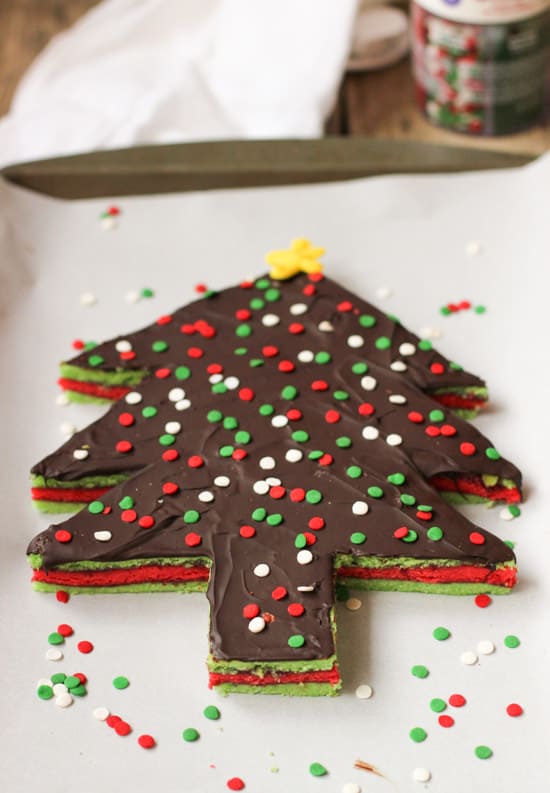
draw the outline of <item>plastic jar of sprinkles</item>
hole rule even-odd
[[[548,113],[550,102],[550,0],[413,0],[412,8],[413,28],[413,62],[418,104],[430,121],[451,130],[477,135],[504,135],[524,130],[544,120]]]

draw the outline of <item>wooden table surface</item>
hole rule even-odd
[[[540,127],[512,136],[487,139],[454,133],[439,129],[425,120],[415,106],[412,76],[408,59],[380,72],[347,74],[342,84],[338,105],[329,125],[331,134],[345,134],[397,140],[412,140],[459,146],[466,146],[518,153],[538,154],[550,148],[550,126]],[[88,10],[97,4],[98,0],[0,0],[0,116],[7,113],[18,81],[35,56],[43,49],[53,35],[67,28]]]

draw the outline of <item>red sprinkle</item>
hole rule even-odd
[[[316,292],[316,290],[313,284],[309,284],[304,287],[302,291],[305,296],[313,296]]]
[[[244,401],[251,401],[253,400],[255,395],[253,390],[250,388],[243,388],[239,390],[239,398]]]
[[[113,728],[119,723],[123,720],[117,715],[112,714],[107,717],[106,722],[109,727]]]
[[[443,714],[438,717],[438,721],[441,727],[448,728],[453,726],[455,722],[453,718],[451,716]]]
[[[134,522],[137,518],[137,512],[132,509],[127,509],[122,511],[121,516],[121,520],[126,523],[130,523]]]
[[[201,358],[204,354],[204,350],[198,347],[192,347],[187,350],[187,353],[190,358],[197,359]]]
[[[145,749],[150,749],[155,747],[156,742],[152,735],[144,734],[138,737],[137,741],[140,746]]]
[[[260,614],[260,607],[256,604],[247,604],[243,609],[243,617],[250,619],[254,618]]]
[[[425,420],[424,419],[423,415],[419,412],[415,411],[412,411],[408,413],[408,418],[411,422],[416,423],[421,423]]]
[[[516,703],[512,703],[507,706],[506,711],[509,716],[513,717],[517,717],[523,714],[523,710],[522,706]]]
[[[280,600],[284,599],[287,595],[288,593],[285,587],[280,586],[275,588],[272,592],[272,598],[275,600]]]
[[[247,451],[244,449],[238,448],[233,451],[232,455],[232,459],[239,461],[245,459],[248,455]]]
[[[305,490],[301,488],[293,488],[290,492],[290,497],[291,501],[296,503],[304,501],[305,497]]]
[[[301,419],[302,417],[302,412],[298,409],[294,408],[290,408],[286,413],[286,417],[291,421],[296,421]]]
[[[434,374],[439,375],[444,373],[445,369],[445,368],[442,363],[435,362],[430,365],[430,371]]]
[[[156,321],[157,324],[162,326],[168,324],[172,321],[173,317],[170,315],[161,315]]]
[[[340,413],[336,410],[328,410],[325,414],[325,419],[327,423],[332,424],[340,422],[341,417]]]
[[[473,443],[467,442],[462,442],[459,447],[462,454],[466,456],[470,456],[474,455],[476,451],[476,447]]]
[[[441,434],[446,437],[450,437],[455,435],[457,431],[455,427],[451,425],[447,424],[445,424],[441,426]]]
[[[57,601],[62,603],[66,603],[69,601],[70,597],[69,593],[65,591],[59,589],[56,593],[56,597]]]
[[[272,498],[276,499],[280,499],[284,497],[286,490],[283,486],[272,486],[270,489],[269,494]]]
[[[430,425],[425,428],[425,432],[428,436],[433,437],[437,437],[442,434],[441,433],[441,429],[438,427],[434,425]]]
[[[88,641],[84,640],[85,641],[81,641],[77,644],[77,648],[81,653],[85,654],[88,654],[93,651],[94,647],[92,643]]]
[[[481,608],[487,608],[492,602],[492,598],[487,594],[478,594],[475,598],[475,605]]]
[[[67,637],[72,635],[74,631],[72,627],[73,626],[71,626],[67,624],[59,624],[56,631],[64,637]]]
[[[200,535],[194,532],[189,532],[185,537],[185,544],[190,547],[194,547],[200,545],[202,541],[202,539]]]
[[[116,733],[120,736],[125,736],[129,734],[132,730],[131,725],[126,722],[121,720],[115,724],[114,728]]]
[[[337,307],[338,311],[343,312],[348,312],[352,310],[353,306],[353,304],[349,301],[343,301],[337,305]]]
[[[162,490],[164,494],[168,495],[172,495],[179,492],[179,484],[172,482],[167,482],[162,485]]]
[[[449,704],[454,707],[462,707],[466,704],[466,700],[464,696],[460,694],[452,694],[449,698]]]
[[[201,456],[197,455],[192,455],[194,456],[189,457],[188,462],[189,467],[192,468],[199,468],[203,466],[204,462]]]
[[[295,335],[303,333],[305,329],[303,324],[299,323],[295,322],[297,323],[292,323],[290,324],[288,329],[291,334]]]
[[[203,293],[207,291],[207,287],[204,283],[200,283],[195,286],[195,291],[198,293]]]
[[[138,524],[141,528],[148,529],[154,527],[155,521],[153,517],[149,515],[144,515],[139,519]]]
[[[277,356],[279,354],[279,350],[276,346],[270,345],[262,347],[262,351],[263,355],[268,358]]]
[[[295,366],[293,362],[288,360],[281,360],[278,365],[278,370],[284,373],[294,372]]]
[[[71,541],[72,537],[72,533],[66,530],[57,530],[54,535],[56,540],[61,543],[67,543]]]
[[[240,536],[247,539],[252,537],[255,536],[256,532],[255,528],[249,525],[242,525],[239,530]]]
[[[126,440],[122,440],[118,441],[115,447],[117,452],[122,453],[126,453],[130,452],[133,448],[132,442]]]
[[[178,451],[174,449],[168,449],[163,452],[162,457],[164,461],[172,462],[179,459],[180,455]]]
[[[86,675],[83,673],[79,672],[75,672],[74,674],[73,672],[73,676],[78,678],[80,680],[81,684],[85,685],[86,684],[88,679]]]
[[[365,416],[371,415],[374,413],[375,409],[373,405],[369,403],[361,403],[363,404],[359,405],[358,410],[359,414]]]
[[[238,309],[235,313],[235,317],[240,321],[245,321],[251,318],[251,311],[248,309]]]
[[[314,391],[324,391],[328,390],[329,386],[329,385],[326,381],[322,380],[316,380],[311,383],[311,389]]]
[[[325,527],[325,521],[322,517],[318,516],[314,516],[309,520],[308,525],[310,529],[315,530],[319,530]]]
[[[398,539],[402,539],[408,535],[409,529],[405,526],[397,528],[393,533],[393,536]]]
[[[299,603],[291,603],[287,608],[288,613],[292,616],[297,617],[301,616],[304,613],[305,609],[303,605]]]
[[[244,781],[238,777],[232,777],[227,782],[227,786],[229,790],[235,791],[239,791],[244,789],[245,785]]]
[[[477,545],[481,545],[485,544],[485,538],[481,533],[477,532],[471,532],[469,536],[470,542],[473,544]]]
[[[85,346],[85,342],[80,339],[75,339],[72,343],[72,345],[73,349],[78,350],[82,350]]]
[[[165,379],[170,376],[171,372],[170,368],[162,367],[155,371],[155,376],[159,379]]]

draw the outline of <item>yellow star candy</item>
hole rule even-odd
[[[322,271],[323,266],[319,259],[325,252],[325,248],[313,247],[310,241],[306,239],[301,238],[293,241],[289,249],[273,251],[269,252],[266,256],[266,260],[270,267],[270,277],[277,280],[286,280],[301,272],[312,273]]]

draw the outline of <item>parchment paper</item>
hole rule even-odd
[[[11,792],[76,793],[161,790],[165,793],[224,792],[229,777],[242,776],[250,793],[341,791],[346,782],[357,782],[364,792],[420,790],[410,773],[420,765],[432,770],[432,793],[544,791],[548,788],[549,594],[550,516],[548,506],[548,270],[550,259],[550,157],[521,170],[436,177],[388,177],[329,185],[75,202],[54,201],[2,184],[0,196],[2,511],[2,790]],[[516,544],[521,582],[509,597],[495,597],[489,609],[477,609],[472,598],[396,593],[362,593],[359,612],[338,606],[338,639],[344,689],[340,698],[315,699],[233,695],[223,700],[207,689],[207,604],[204,595],[130,595],[73,597],[67,605],[31,590],[24,551],[30,538],[51,521],[32,510],[27,472],[32,464],[63,441],[59,425],[66,420],[80,427],[102,413],[96,406],[56,406],[58,361],[71,356],[72,339],[99,340],[143,325],[191,299],[197,281],[219,288],[264,270],[263,255],[268,249],[284,247],[297,235],[327,247],[326,272],[401,318],[412,330],[435,326],[444,334],[434,342],[445,354],[488,379],[492,405],[476,422],[501,451],[524,470],[526,499],[520,519],[504,523],[497,508],[468,507],[472,519]],[[88,694],[65,711],[36,697],[36,681],[57,671],[83,671],[89,676]],[[465,694],[467,706],[449,711],[457,723],[443,730],[428,705],[433,696],[446,699],[453,693]],[[73,624],[76,634],[65,643],[63,662],[46,662],[47,636],[61,621]],[[124,739],[90,715],[94,707],[103,704],[132,724],[133,733]],[[472,667],[462,665],[458,656],[487,638],[498,648]],[[442,318],[439,306],[464,299],[488,306],[484,316],[468,311]],[[122,209],[117,228],[107,232],[98,217],[112,202]],[[157,296],[132,305],[123,299],[126,292],[152,286]],[[378,766],[386,780],[352,768],[358,757]],[[147,753],[135,743],[140,733],[154,734],[158,747]],[[220,722],[206,721],[201,711],[212,702],[223,711]],[[407,735],[413,726],[424,726],[429,739],[417,745]],[[194,725],[202,735],[196,744],[182,742],[181,731]],[[473,755],[476,744],[489,744],[495,755],[484,762]],[[314,779],[307,769],[314,760],[325,764],[330,775]],[[375,690],[371,700],[358,700],[354,688],[364,682]],[[433,628],[447,625],[453,636],[443,643],[432,639]],[[78,640],[91,639],[96,650],[86,657],[75,650]],[[132,681],[127,691],[114,690],[111,680],[122,673]],[[410,675],[412,664],[425,664],[431,672],[424,681]],[[513,701],[524,706],[524,716],[512,720],[504,710]],[[522,645],[513,651],[502,644],[505,634],[518,634]],[[98,304],[84,308],[78,298],[86,290],[97,295]],[[381,286],[391,287],[394,295],[382,302],[374,293]],[[483,252],[468,257],[465,245],[479,240]]]

